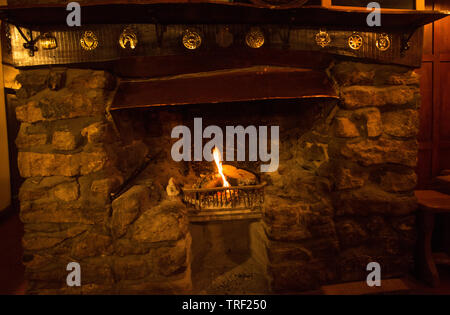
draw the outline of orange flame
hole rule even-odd
[[[223,169],[221,159],[221,155],[219,150],[216,146],[215,148],[214,146],[213,153],[214,160],[217,166],[219,174],[221,175],[223,182],[223,187],[229,187],[231,186],[226,179],[225,175],[223,173]]]

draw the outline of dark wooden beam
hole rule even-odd
[[[258,66],[250,68],[191,74],[180,76],[146,80],[125,81],[121,82],[110,110],[115,111],[122,109],[180,105],[215,103],[224,103],[244,101],[252,101],[272,99],[292,99],[321,97],[328,98],[339,98],[325,72],[314,70],[298,68]]]
[[[310,6],[283,8],[268,8],[256,5],[237,3],[190,2],[178,3],[178,1],[169,3],[160,3],[156,1],[107,1],[109,2],[82,3],[82,24],[149,23],[173,24],[240,23],[257,24],[261,23],[288,24],[305,26],[338,27],[349,29],[369,29],[366,20],[368,12],[365,8],[326,8],[319,6]],[[44,6],[40,5],[22,6],[10,6],[0,8],[0,18],[14,24],[28,26],[51,25],[65,25],[68,12],[64,5],[49,4]],[[417,28],[447,16],[447,12],[432,11],[400,10],[382,9],[383,19],[382,28],[402,30]]]
[[[279,50],[263,49],[252,50],[246,49],[233,49],[223,51],[207,52],[192,54],[161,56],[157,56],[133,57],[121,59],[116,62],[114,72],[121,77],[155,77],[191,73],[203,72],[228,69],[242,68],[260,65],[292,67],[314,69],[324,69],[328,67],[333,59],[332,55],[324,52]]]

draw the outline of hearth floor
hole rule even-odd
[[[221,269],[213,266],[207,268],[203,268],[202,271],[193,276],[193,282],[195,294],[263,294],[268,293],[268,287],[267,280],[257,263],[253,258],[250,258],[241,264],[233,266],[228,266],[228,270],[224,264]]]

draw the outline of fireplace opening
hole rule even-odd
[[[327,207],[331,201],[324,166],[328,160],[328,134],[339,101],[331,98],[315,98],[291,100],[272,100],[181,106],[170,106],[142,109],[122,109],[114,120],[118,131],[124,141],[131,143],[140,141],[153,151],[145,168],[127,184],[125,191],[134,186],[146,186],[152,193],[152,207],[163,207],[168,202],[176,203],[175,211],[186,214],[189,222],[189,232],[192,239],[189,261],[193,291],[201,293],[262,293],[270,291],[270,264],[268,255],[269,241],[267,235],[281,233],[275,229],[283,229],[276,214],[293,204],[302,205],[307,209],[312,206],[316,207],[316,216],[324,219]],[[262,161],[249,161],[252,147],[249,135],[245,135],[244,140],[245,161],[237,161],[237,150],[226,145],[226,140],[221,150],[212,145],[211,161],[173,161],[172,146],[180,139],[172,137],[172,130],[178,126],[188,126],[194,135],[195,120],[202,116],[203,127],[216,126],[225,131],[228,126],[279,126],[279,168],[273,172],[261,172]],[[296,229],[301,233],[308,233],[299,216]],[[232,149],[235,156],[234,162],[225,159]],[[270,150],[272,139],[269,134],[266,139]],[[239,136],[234,134],[234,143],[239,144]],[[204,138],[202,144],[203,148],[211,138]],[[195,139],[191,138],[191,148],[195,146]]]

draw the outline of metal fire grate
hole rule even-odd
[[[267,182],[257,185],[209,188],[189,189],[182,189],[184,202],[192,207],[191,216],[191,221],[201,221],[224,220],[238,219],[257,218],[261,217],[262,206],[264,202],[264,188]]]

